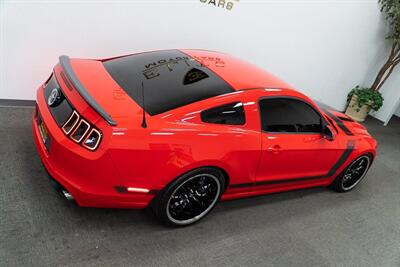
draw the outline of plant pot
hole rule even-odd
[[[345,114],[349,116],[356,121],[357,121],[361,122],[365,120],[370,110],[370,108],[368,105],[364,105],[361,107],[358,106],[357,101],[357,96],[355,95],[353,95],[347,107]]]

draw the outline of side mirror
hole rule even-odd
[[[335,137],[334,131],[332,129],[330,125],[325,125],[323,128],[323,129],[322,133],[324,138],[329,141],[333,141]]]

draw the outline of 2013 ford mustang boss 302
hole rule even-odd
[[[33,120],[34,139],[42,161],[53,183],[69,199],[74,199],[80,206],[126,208],[152,208],[157,219],[169,225],[182,226],[197,222],[209,213],[220,199],[225,200],[303,188],[329,185],[338,192],[350,191],[362,180],[375,157],[377,144],[364,127],[347,116],[326,106],[322,107],[274,76],[250,64],[223,53],[200,50],[166,50],[134,54],[101,60],[72,59],[62,55],[48,80],[37,90],[37,105]]]

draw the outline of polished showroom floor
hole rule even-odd
[[[345,194],[334,193],[325,187],[270,195],[221,203],[205,220],[193,226],[180,229],[171,229],[158,225],[145,211],[81,208],[67,202],[51,188],[34,146],[31,131],[32,108],[20,108],[2,107],[0,111],[0,217],[0,266],[41,266],[52,265],[119,266],[123,265],[136,266],[256,266],[400,266],[400,118],[394,118],[388,127],[383,127],[377,120],[369,118],[365,124],[380,143],[378,157],[366,178],[355,191]]]

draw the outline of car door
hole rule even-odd
[[[304,180],[309,180],[327,177],[343,151],[339,137],[332,140],[324,138],[322,131],[326,124],[325,120],[319,112],[309,103],[303,99],[291,97],[267,97],[259,99],[259,109],[261,121],[262,133],[262,150],[260,162],[257,172],[256,179],[258,183],[267,183],[294,182]]]

